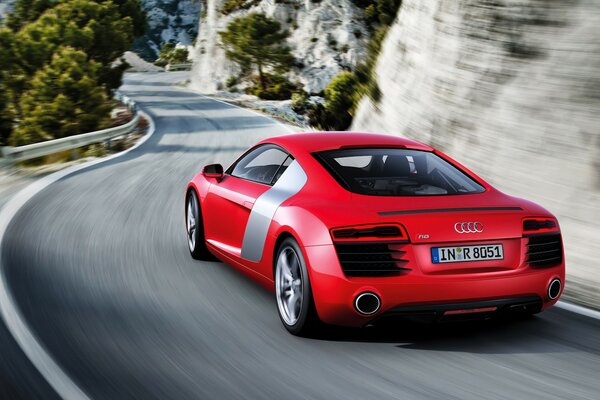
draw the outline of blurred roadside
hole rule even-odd
[[[108,142],[97,143],[71,150],[60,152],[24,162],[0,167],[0,209],[16,193],[37,179],[60,170],[76,165],[81,164],[100,158],[124,151],[135,145],[140,139],[148,133],[149,121],[141,116],[136,128],[131,133],[112,139]],[[121,105],[113,110],[111,126],[119,126],[128,122],[132,117],[131,112]]]
[[[385,40],[376,69],[381,96],[379,100],[363,99],[354,119],[353,129],[379,131],[406,136],[429,143],[459,160],[506,193],[535,201],[558,216],[565,246],[567,269],[567,282],[563,299],[600,309],[600,224],[600,59],[600,3],[592,0],[551,2],[533,1],[404,0],[397,19]]]

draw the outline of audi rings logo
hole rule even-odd
[[[457,222],[454,226],[455,231],[460,234],[467,233],[479,233],[483,232],[484,228],[482,223],[478,222]]]

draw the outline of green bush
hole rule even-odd
[[[222,7],[221,7],[220,11],[223,15],[227,15],[239,10],[246,10],[259,3],[260,0],[226,0]]]
[[[293,84],[282,75],[277,75],[264,73],[263,75],[264,81],[262,85],[258,76],[252,77],[253,85],[246,89],[246,93],[254,95],[262,99],[269,100],[283,100],[290,99],[293,92],[297,90],[297,86]]]
[[[230,76],[226,81],[226,86],[229,90],[230,89],[234,87],[238,84],[238,77],[234,76]]]
[[[165,67],[168,63],[168,61],[164,59],[158,58],[160,59],[155,60],[154,65],[161,67]]]
[[[345,130],[350,126],[355,106],[363,92],[359,81],[354,73],[348,71],[344,71],[333,78],[330,83],[324,91],[325,99],[325,106],[319,104],[312,106],[308,113],[309,123],[314,126],[326,130]]]
[[[172,64],[178,64],[187,63],[188,61],[189,52],[188,52],[187,48],[177,48],[171,53],[169,61]]]
[[[94,144],[87,146],[82,149],[82,156],[85,157],[102,157],[106,155],[108,153],[107,150],[103,144]]]
[[[371,4],[365,8],[365,17],[366,17],[368,21],[372,21],[376,20],[377,16],[377,10],[375,5],[373,4]]]
[[[291,99],[291,107],[293,111],[299,114],[303,114],[309,107],[308,96],[307,92],[301,91],[292,94]]]
[[[390,25],[394,20],[397,14],[397,12],[403,0],[354,0],[355,5],[365,10],[365,16],[367,23],[374,24]]]
[[[174,43],[169,42],[163,44],[159,54],[159,58],[154,62],[155,65],[163,67],[169,64],[176,64],[187,63],[189,54],[187,48],[176,47]]]

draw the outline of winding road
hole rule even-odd
[[[450,399],[600,399],[600,322],[556,308],[530,319],[453,325],[399,325],[388,329],[334,330],[317,339],[301,339],[287,333],[278,319],[274,296],[223,263],[194,261],[188,254],[183,217],[183,198],[186,182],[208,162],[227,164],[260,138],[288,132],[288,128],[264,116],[198,95],[172,84],[185,78],[185,73],[129,74],[121,91],[132,97],[155,122],[156,131],[144,144],[125,155],[77,172],[52,184],[26,203],[12,221],[1,244],[2,263],[8,286],[29,327],[52,358],[84,393],[94,399]],[[29,385],[28,397],[52,398],[51,390],[35,376],[16,385]],[[0,330],[0,344],[11,340],[3,326]],[[0,363],[0,371],[10,370],[13,366]]]

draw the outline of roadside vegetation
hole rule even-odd
[[[310,125],[325,130],[344,130],[350,127],[354,113],[361,99],[367,94],[374,102],[378,102],[381,94],[377,82],[377,78],[374,70],[384,40],[391,25],[394,21],[402,0],[354,0],[356,5],[363,8],[372,33],[368,46],[368,54],[366,60],[357,66],[356,71],[344,71],[334,78],[324,91],[325,105],[317,104],[307,112]]]
[[[220,12],[224,15],[228,15],[235,11],[242,10],[246,10],[258,4],[261,0],[226,0],[221,7]]]
[[[168,42],[163,44],[158,59],[154,63],[155,65],[163,67],[169,64],[179,64],[188,63],[189,51],[184,47],[177,47],[174,43]]]
[[[262,14],[252,13],[245,16],[239,17],[230,22],[226,30],[220,33],[221,41],[226,52],[226,56],[240,67],[241,72],[240,77],[231,77],[227,83],[230,89],[243,82],[247,84],[245,89],[247,93],[252,94],[264,99],[277,100],[289,99],[294,91],[298,90],[297,86],[288,81],[284,74],[288,72],[294,61],[290,49],[285,43],[289,35],[287,31],[283,30],[279,22]]]
[[[135,37],[143,33],[145,25],[145,15],[138,0],[18,0],[13,13],[7,18],[5,26],[0,27],[0,145],[18,146],[72,135],[102,128],[109,122],[110,111],[114,103],[112,96],[113,91],[120,86],[126,63],[112,64],[130,47]]]
[[[289,48],[285,43],[290,33],[283,30],[278,22],[262,14],[252,13],[235,19],[229,23],[226,30],[220,33],[222,46],[226,49],[226,56],[240,66],[240,76],[230,77],[226,85],[229,90],[236,91],[242,88],[246,93],[253,94],[263,99],[276,100],[292,99],[291,107],[297,113],[305,115],[310,125],[322,130],[346,130],[350,125],[359,102],[366,95],[376,102],[380,100],[380,92],[374,70],[384,40],[401,4],[401,0],[352,0],[356,5],[364,10],[365,20],[371,33],[368,45],[366,59],[353,70],[343,71],[331,80],[328,86],[320,95],[324,97],[324,102],[311,101],[309,95],[303,92],[300,86],[289,81],[286,77],[295,64]],[[252,4],[252,0],[229,0],[224,3],[221,13],[226,14],[243,9]]]

